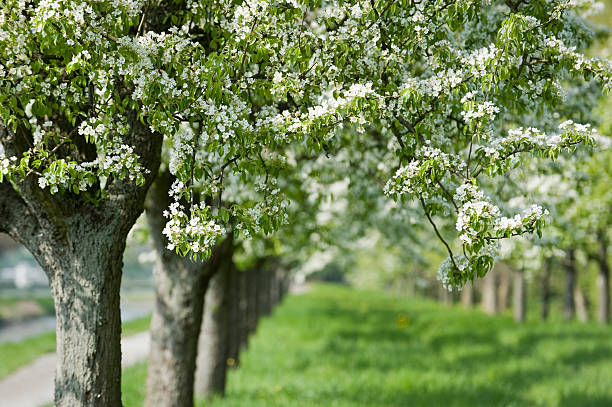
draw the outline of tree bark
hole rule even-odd
[[[195,379],[195,389],[198,397],[207,398],[217,395],[223,395],[225,391],[228,349],[228,330],[229,298],[231,293],[229,276],[232,263],[232,256],[228,253],[224,257],[220,270],[212,277],[206,294],[204,315],[202,323],[202,329],[199,340],[196,372]]]
[[[494,315],[498,313],[497,288],[497,272],[496,268],[492,268],[483,279],[482,307],[484,312],[490,315]]]
[[[563,262],[563,264],[565,271],[565,279],[564,308],[564,319],[568,321],[572,320],[575,315],[575,308],[574,293],[576,285],[575,253],[573,249],[571,249],[566,252],[566,257]]]
[[[98,241],[101,236],[95,233],[82,233],[74,251],[57,256],[57,261],[54,272],[51,284],[57,318],[56,333],[56,342],[57,358],[55,377],[55,406],[96,406],[121,405],[120,383],[121,357],[120,337],[121,327],[119,293],[122,269],[122,257],[125,244],[123,239],[110,235],[103,236],[105,243]],[[52,252],[48,254],[55,257],[56,253]]]
[[[228,328],[228,342],[227,363],[228,367],[236,367],[239,359],[240,343],[239,316],[240,299],[239,296],[239,283],[238,276],[239,272],[234,264],[232,264],[229,276],[229,282],[228,313],[227,330]]]
[[[270,300],[272,310],[278,304],[280,295],[279,292],[279,270],[275,266],[275,269],[270,272]]]
[[[258,320],[262,317],[270,314],[270,291],[269,272],[263,266],[261,263],[257,274],[257,300]]]
[[[53,294],[57,319],[56,336],[57,362],[55,376],[55,407],[93,406],[121,406],[121,359],[120,336],[121,328],[119,298],[122,268],[122,260],[127,234],[142,211],[144,198],[159,165],[162,137],[158,134],[153,134],[137,120],[133,111],[128,118],[131,129],[122,141],[133,147],[146,171],[144,185],[138,188],[130,179],[109,178],[103,188],[94,184],[89,192],[77,195],[67,192],[51,195],[48,190],[41,190],[34,176],[25,177],[15,184],[0,183],[0,231],[7,233],[31,252],[48,276]],[[21,156],[27,148],[28,133],[23,129],[14,132],[0,123],[0,139],[7,155]],[[84,154],[91,160],[95,155],[95,150],[85,147],[74,154]]]
[[[498,302],[497,311],[502,312],[508,309],[509,303],[510,295],[509,295],[513,277],[513,273],[511,269],[505,264],[501,263],[496,270],[498,274]]]
[[[258,277],[258,272],[257,268],[253,268],[246,271],[247,288],[247,319],[246,324],[247,332],[247,336],[254,334],[256,330],[259,315],[258,306],[258,283],[257,285]]]
[[[229,245],[233,244],[232,238],[228,237],[214,249],[210,259],[205,262],[194,262],[167,249],[167,241],[162,232],[166,222],[162,212],[170,205],[168,192],[172,183],[170,174],[164,171],[158,178],[150,191],[146,202],[147,216],[152,239],[157,253],[157,259],[154,271],[156,300],[150,328],[151,344],[149,356],[145,403],[145,407],[192,407],[194,402],[194,382],[198,342],[201,326],[204,303],[203,299],[210,279],[218,267]]]
[[[248,342],[248,292],[247,271],[239,271],[238,278],[239,316],[238,326],[239,332],[239,349],[241,350],[246,349]]]
[[[526,287],[524,275],[522,271],[517,270],[512,273],[514,273],[513,284],[513,313],[515,321],[521,323],[525,321],[526,311]]]
[[[589,318],[588,314],[588,310],[587,301],[585,295],[580,287],[576,287],[574,294],[574,299],[576,310],[576,314],[579,321],[583,323],[587,322]]]
[[[598,237],[599,248],[597,258],[599,266],[599,273],[597,279],[597,287],[599,300],[598,304],[597,315],[598,322],[601,324],[610,324],[610,270],[608,262],[608,241],[604,230],[599,230]]]
[[[550,281],[552,270],[552,258],[547,258],[544,263],[544,268],[540,286],[541,304],[541,320],[547,320],[549,315],[551,293],[550,286]]]

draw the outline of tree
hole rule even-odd
[[[578,53],[592,40],[592,30],[579,14],[591,4],[553,1],[480,3],[476,2],[388,2],[249,1],[212,4],[167,0],[150,4],[142,1],[8,1],[3,4],[0,26],[0,131],[4,155],[0,162],[3,218],[21,222],[7,224],[2,228],[28,247],[51,276],[59,318],[56,405],[119,405],[119,316],[117,303],[120,277],[120,256],[127,232],[140,212],[146,190],[156,174],[162,136],[167,147],[163,157],[174,180],[164,233],[168,249],[205,261],[228,231],[245,237],[273,231],[285,224],[286,198],[275,179],[294,148],[305,155],[363,149],[354,133],[377,139],[377,149],[395,158],[395,176],[387,167],[385,194],[399,202],[414,200],[450,255],[439,268],[440,279],[448,286],[458,286],[490,270],[500,239],[541,230],[545,212],[540,206],[528,206],[517,216],[503,216],[486,181],[518,164],[519,155],[556,155],[594,138],[594,132],[579,114],[557,109],[562,100],[562,83],[577,91],[574,103],[587,100],[595,91],[584,84],[585,77],[600,87],[610,87],[610,63]],[[248,182],[258,178],[258,195],[247,201],[224,205],[225,171],[230,167]],[[438,215],[455,213],[461,254],[456,255],[440,230]]]

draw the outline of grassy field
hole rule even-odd
[[[380,293],[364,292],[336,286],[315,286],[309,294],[287,298],[271,317],[263,320],[246,353],[241,356],[241,366],[230,373],[227,397],[205,404],[212,407],[295,406],[381,407],[386,406],[466,406],[566,406],[570,407],[612,406],[612,329],[591,324],[529,323],[519,327],[508,317],[489,317],[479,312],[444,307],[429,301],[390,298]],[[124,404],[129,407],[142,405],[146,365],[140,364],[126,370],[124,376]]]
[[[0,344],[0,379],[1,379],[14,372],[20,367],[29,363],[41,355],[55,351],[55,332],[50,332],[29,338],[17,343],[4,343]],[[123,324],[121,333],[125,336],[148,330],[150,323],[150,316],[129,321]]]

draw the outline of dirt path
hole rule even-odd
[[[0,405],[8,407],[37,407],[52,402],[54,386],[53,385],[56,354],[48,354],[40,357],[30,364],[23,367],[0,382]],[[122,339],[122,366],[128,366],[146,358],[148,354],[150,339],[149,332],[145,332]]]

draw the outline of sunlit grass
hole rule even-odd
[[[612,329],[591,324],[554,322],[517,325],[508,317],[489,317],[477,311],[467,311],[458,307],[446,308],[428,300],[396,299],[380,293],[358,291],[336,286],[316,286],[309,294],[287,298],[271,317],[262,321],[246,352],[241,355],[240,367],[229,374],[227,398],[198,404],[215,407],[290,406],[372,406],[450,406],[557,406],[580,407],[612,405],[612,387],[608,384],[612,373]],[[146,367],[144,363],[126,370],[124,377],[124,400],[126,407],[142,405]]]

